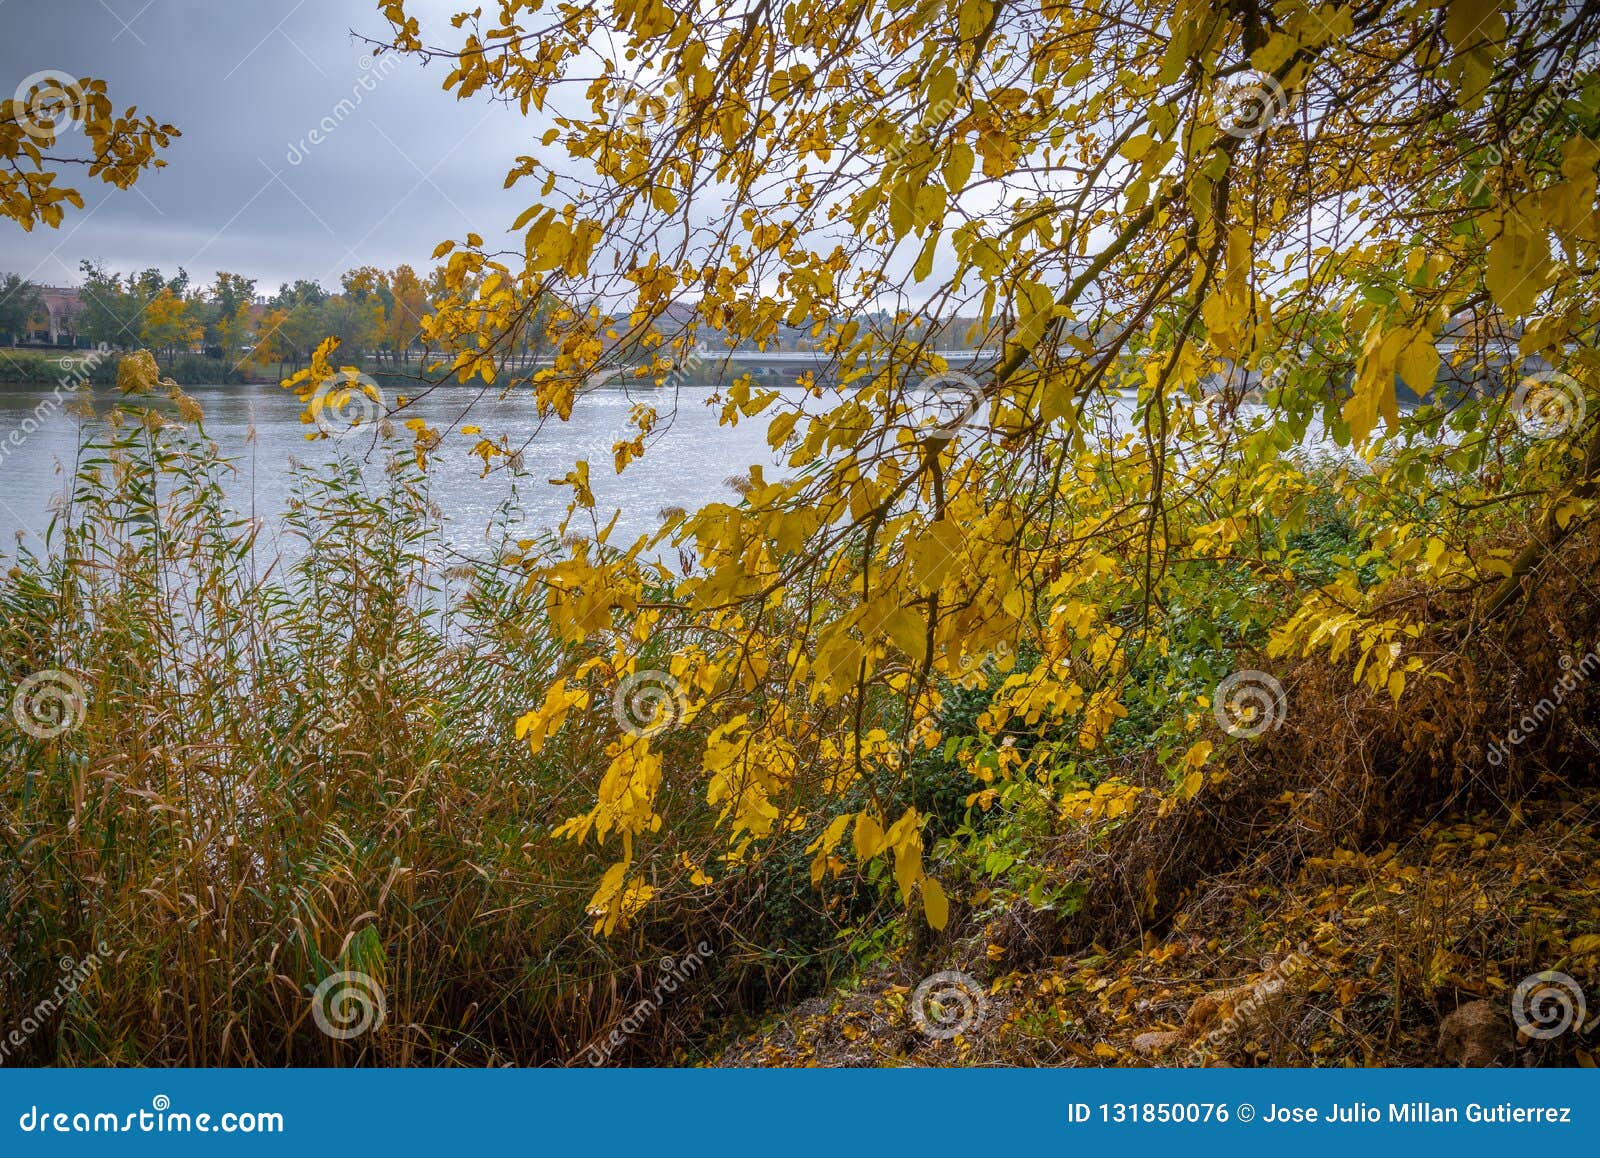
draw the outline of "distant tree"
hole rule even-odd
[[[393,299],[390,276],[387,272],[371,266],[364,266],[346,272],[340,280],[345,295],[363,301],[374,296],[386,311]]]
[[[197,316],[196,303],[167,287],[151,299],[144,311],[141,335],[146,345],[169,356],[189,351],[204,338],[204,326]]]
[[[314,280],[298,279],[292,284],[282,283],[278,292],[269,303],[274,306],[289,309],[302,305],[318,306],[325,302],[329,296],[327,290]]]
[[[149,302],[165,290],[169,290],[181,296],[187,292],[189,281],[189,274],[180,266],[176,276],[170,279],[165,276],[160,269],[151,267],[129,277],[129,289],[143,302]]]
[[[258,361],[267,365],[272,361],[298,369],[327,332],[324,321],[325,305],[329,299],[328,291],[315,280],[299,279],[292,283],[281,283],[278,291],[269,301],[269,310],[258,327]],[[269,344],[265,352],[259,349],[262,342]]]
[[[46,312],[45,302],[39,287],[15,274],[6,274],[0,281],[0,337],[13,344],[26,333],[30,321]]]
[[[323,302],[300,301],[285,310],[286,315],[277,332],[284,346],[286,358],[297,370],[330,330],[326,321],[326,310]]]
[[[233,361],[249,339],[253,325],[250,302],[241,302],[231,314],[221,314],[219,310],[217,318],[213,325],[213,343],[220,357]]]
[[[275,362],[279,363],[281,377],[285,371],[285,366],[293,351],[284,333],[289,317],[289,309],[269,306],[258,321],[255,332],[251,360],[260,366],[267,366]]]
[[[402,264],[389,275],[390,299],[384,321],[384,341],[396,361],[401,364],[409,363],[409,349],[417,338],[422,318],[428,311],[428,300],[426,288],[411,266]]]
[[[224,316],[233,315],[241,305],[253,303],[256,283],[255,279],[223,271],[217,271],[211,292],[212,299]]]
[[[210,296],[204,307],[207,345],[221,358],[232,359],[247,338],[251,326],[250,307],[254,300],[255,280],[225,271],[218,271],[210,291]]]
[[[364,353],[377,345],[383,333],[383,309],[376,293],[364,296],[337,295],[329,299],[320,310],[324,331],[321,337],[336,336],[341,340],[341,357],[351,364],[359,364]]]
[[[79,264],[83,278],[79,291],[81,306],[80,329],[93,342],[124,348],[136,345],[139,340],[141,302],[125,287],[119,276],[108,271],[100,264],[86,259]]]

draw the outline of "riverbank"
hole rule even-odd
[[[121,352],[102,353],[92,350],[13,349],[0,349],[0,386],[69,386],[86,382],[101,385],[114,384]],[[162,373],[182,385],[237,384],[247,381],[246,370],[232,360],[192,354],[162,360]]]
[[[104,356],[92,350],[31,348],[0,349],[0,386],[50,386],[80,382],[109,385],[115,382],[117,362],[127,351],[114,351]],[[293,369],[275,363],[265,366],[246,360],[217,358],[194,354],[161,359],[162,373],[184,386],[226,384],[277,385]],[[360,369],[383,388],[402,393],[459,385],[451,376],[437,382],[438,370],[425,377],[420,361],[400,368],[388,362],[378,364],[364,363]],[[732,375],[702,373],[681,376],[673,380],[673,385],[714,387],[726,384]],[[648,389],[657,383],[617,374],[606,383],[617,388]],[[526,378],[539,367],[509,369],[506,376]],[[464,385],[467,389],[482,390],[482,380],[474,379]]]
[[[950,944],[921,948],[909,940],[836,990],[783,1011],[718,1055],[722,1066],[1415,1066],[1595,1066],[1598,1042],[1562,1013],[1565,979],[1592,994],[1600,980],[1600,935],[1600,900],[1595,867],[1600,861],[1600,790],[1548,784],[1511,810],[1454,808],[1380,846],[1341,845],[1281,878],[1254,864],[1194,884],[1194,892],[1170,919],[1121,944],[1075,946],[1051,937],[1049,916],[1023,907],[968,922]],[[923,1032],[934,999],[948,1012],[947,1032]],[[1518,984],[1552,964],[1547,993]]]

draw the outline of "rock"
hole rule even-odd
[[[1440,1026],[1438,1050],[1441,1059],[1448,1064],[1466,1067],[1482,1067],[1494,1065],[1509,1051],[1512,1043],[1506,1019],[1497,1004],[1485,1000],[1477,1000],[1462,1006],[1444,1019]]]
[[[1143,1056],[1152,1057],[1164,1052],[1185,1040],[1185,1035],[1177,1031],[1149,1031],[1138,1035],[1132,1041],[1132,1049]]]

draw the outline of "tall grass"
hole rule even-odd
[[[281,554],[223,501],[228,469],[201,435],[133,415],[81,449],[71,501],[52,528],[49,551],[21,557],[0,576],[0,687],[7,696],[41,672],[82,686],[81,721],[57,735],[28,722],[25,704],[0,716],[0,966],[0,1039],[7,1064],[544,1064],[574,1061],[651,987],[662,959],[708,943],[710,966],[630,1036],[614,1061],[688,1058],[737,1014],[819,979],[835,950],[834,921],[808,896],[803,858],[731,872],[704,896],[658,904],[647,923],[604,941],[591,935],[583,908],[602,865],[599,852],[550,839],[551,826],[587,806],[606,756],[603,730],[575,728],[535,759],[512,736],[511,721],[538,701],[563,656],[544,627],[537,596],[494,559],[448,559],[425,476],[398,453],[377,480],[354,464],[297,473]],[[383,1026],[347,1040],[322,1032],[313,999],[319,985],[346,969],[371,976],[384,1002]],[[670,828],[689,840],[713,821],[685,778],[663,803]],[[95,968],[63,991],[62,959],[90,960]]]

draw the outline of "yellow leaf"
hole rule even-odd
[[[858,816],[854,834],[854,845],[858,861],[865,862],[880,853],[884,846],[884,832],[878,821],[870,813],[863,812]]]
[[[819,885],[827,869],[830,856],[842,837],[850,818],[847,813],[836,817],[831,821],[821,836],[808,847],[806,851],[817,853],[811,865],[810,874],[813,885]]]
[[[1542,223],[1531,221],[1527,212],[1529,204],[1525,201],[1522,206],[1511,206],[1500,212],[1500,231],[1490,244],[1484,281],[1496,302],[1510,319],[1524,317],[1554,277],[1547,234]]]
[[[924,877],[921,884],[921,892],[925,916],[930,926],[936,930],[942,930],[947,926],[949,913],[948,900],[942,888],[933,877]]]
[[[1420,395],[1426,395],[1431,389],[1436,379],[1440,358],[1432,337],[1420,331],[1412,331],[1412,338],[1401,350],[1397,364],[1398,371],[1408,386]]]
[[[1366,336],[1352,396],[1345,404],[1342,415],[1349,426],[1353,440],[1359,443],[1365,440],[1375,426],[1380,415],[1384,417],[1388,427],[1392,429],[1398,420],[1398,406],[1394,382],[1395,362],[1401,346],[1407,339],[1408,331],[1394,330],[1386,331],[1375,325]]]
[[[908,840],[896,845],[894,872],[898,888],[902,899],[909,899],[913,887],[924,878],[922,862],[920,839],[914,841]]]
[[[975,156],[973,150],[965,141],[957,140],[952,143],[944,163],[943,174],[947,190],[953,195],[961,191],[965,186],[974,166]]]
[[[926,650],[926,623],[916,611],[900,606],[885,619],[884,628],[887,634],[902,651],[915,662],[920,663]]]

